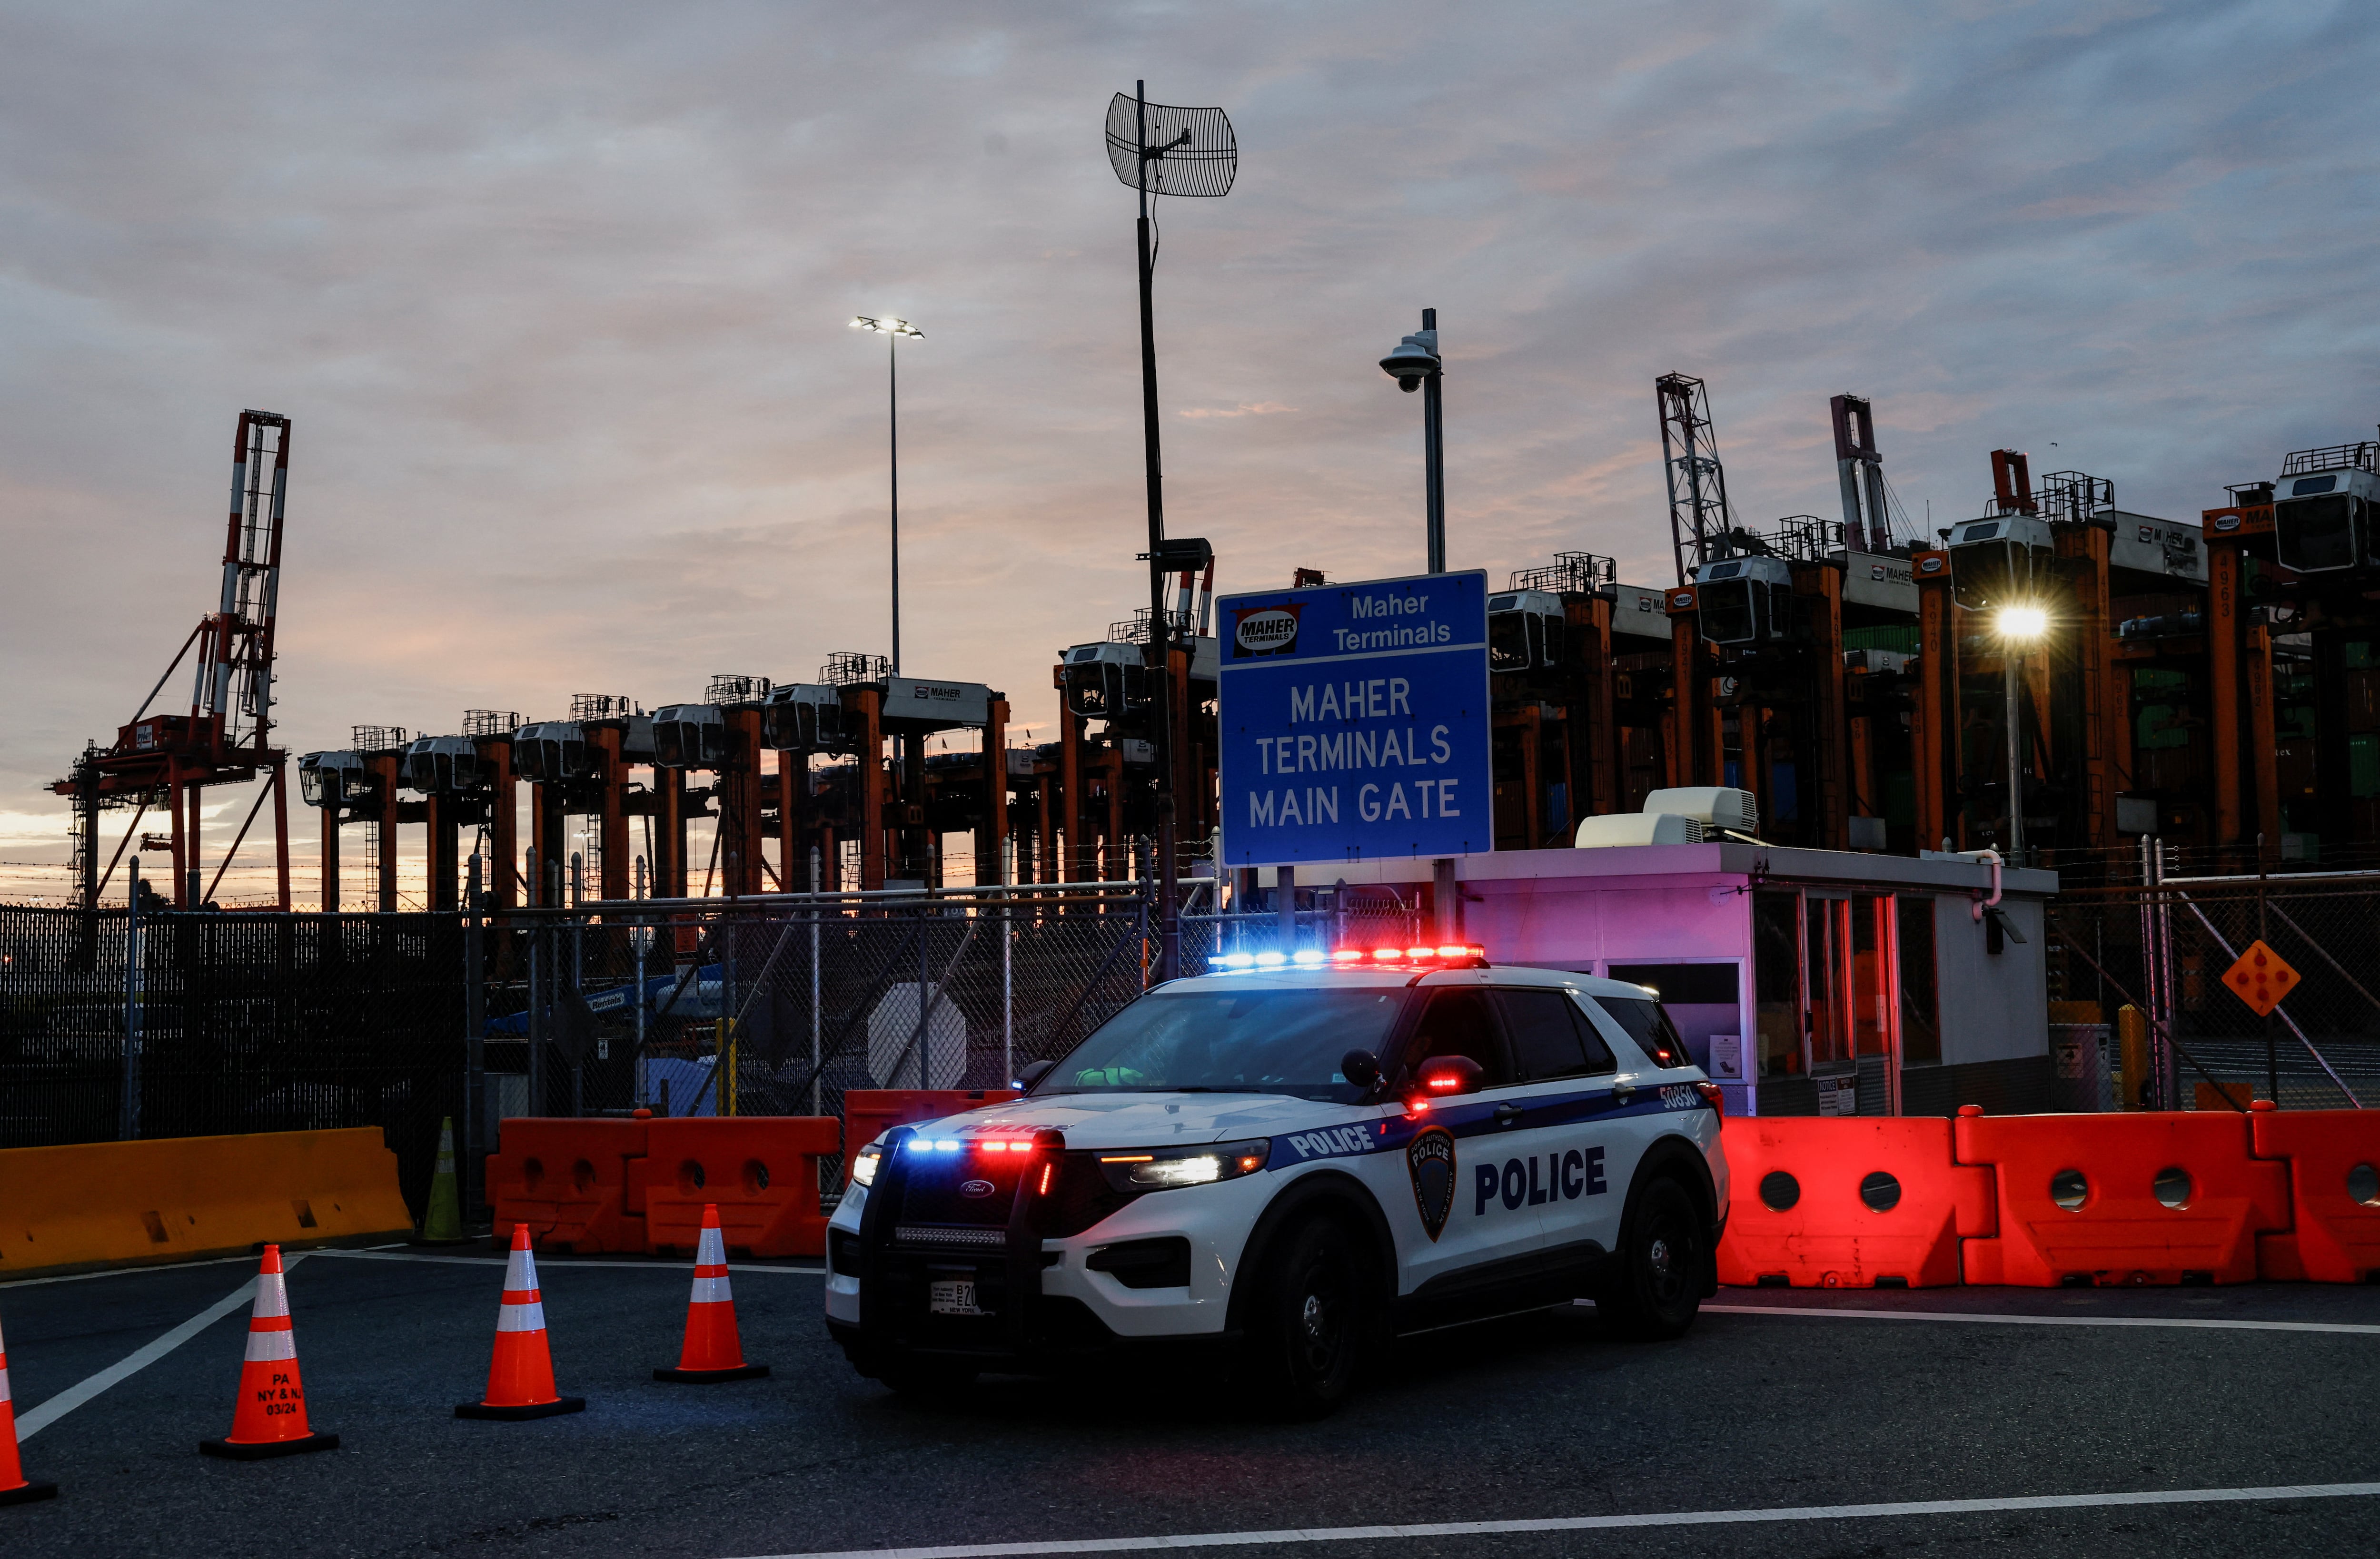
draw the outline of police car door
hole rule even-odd
[[[1536,1131],[1527,1123],[1524,1099],[1489,991],[1467,983],[1427,989],[1427,1004],[1405,1055],[1405,1066],[1415,1070],[1433,1056],[1462,1055],[1480,1064],[1484,1079],[1480,1093],[1436,1100],[1427,1119],[1451,1135],[1454,1164],[1452,1206],[1439,1239],[1415,1251],[1408,1266],[1415,1283],[1532,1254],[1542,1240],[1541,1202],[1529,1201],[1525,1165]]]
[[[1669,1128],[1670,1109],[1665,1106],[1661,1071],[1689,1064],[1672,1026],[1654,998],[1577,994],[1594,1026],[1587,1044],[1618,1060],[1597,1082],[1605,1085],[1598,1107],[1583,1124],[1592,1128],[1593,1145],[1599,1150],[1609,1194],[1572,1204],[1585,1209],[1582,1238],[1595,1239],[1607,1250],[1616,1249],[1625,1197],[1644,1152]]]
[[[1500,988],[1496,994],[1521,1076],[1528,1110],[1527,1134],[1534,1155],[1524,1178],[1526,1195],[1542,1197],[1543,1245],[1549,1253],[1583,1255],[1587,1241],[1608,1251],[1617,1246],[1619,1210],[1627,1181],[1613,1175],[1613,1150],[1617,1145],[1630,1170],[1643,1144],[1632,1142],[1621,1107],[1614,1098],[1616,1065],[1612,1051],[1566,989],[1548,987]]]

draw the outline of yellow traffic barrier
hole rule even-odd
[[[398,1190],[396,1160],[377,1127],[357,1129],[148,1140],[0,1150],[0,1281],[44,1271],[175,1261],[249,1251],[267,1242],[298,1247],[410,1236],[413,1222]]]

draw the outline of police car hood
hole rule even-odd
[[[1026,1129],[1055,1128],[1064,1132],[1070,1149],[1136,1148],[1238,1140],[1339,1123],[1346,1106],[1274,1094],[1149,1093],[1061,1094],[1004,1103],[917,1128],[922,1133],[1012,1132]]]

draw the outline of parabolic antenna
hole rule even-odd
[[[1106,118],[1106,141],[1111,163],[1122,183],[1151,194],[1188,197],[1221,197],[1230,191],[1236,173],[1236,143],[1230,119],[1220,107],[1184,107],[1140,102],[1134,95],[1117,92]],[[1141,115],[1146,113],[1145,152]]]

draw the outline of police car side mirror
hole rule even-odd
[[[1052,1060],[1043,1059],[1028,1063],[1020,1070],[1013,1085],[1020,1090],[1029,1091],[1053,1069],[1056,1063]]]
[[[1431,1057],[1423,1062],[1416,1075],[1417,1093],[1432,1098],[1478,1093],[1484,1085],[1485,1072],[1477,1062],[1467,1057],[1456,1055]]]
[[[1368,1089],[1378,1080],[1379,1067],[1377,1057],[1368,1051],[1358,1048],[1350,1050],[1343,1056],[1340,1064],[1341,1074],[1349,1082],[1360,1088]]]

